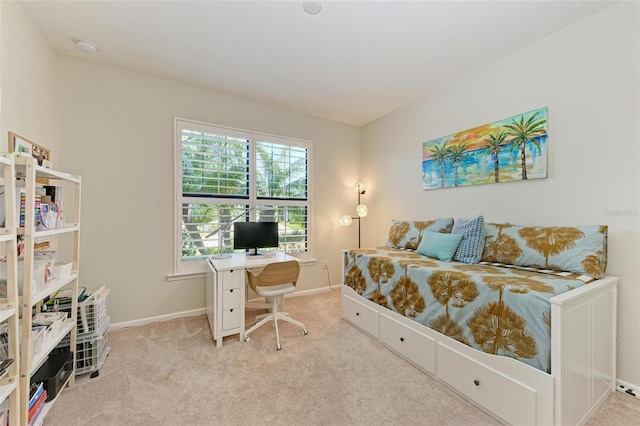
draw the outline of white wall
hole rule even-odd
[[[55,152],[58,146],[57,133],[57,55],[22,9],[18,2],[4,2],[0,3],[1,17],[1,74],[0,87],[3,91],[2,96],[2,119],[0,125],[0,151],[9,151],[7,132],[14,132]]]
[[[300,292],[340,283],[340,250],[354,245],[358,235],[337,226],[337,219],[356,204],[349,187],[359,179],[360,128],[281,110],[270,106],[161,79],[60,56],[55,53],[17,2],[0,2],[1,17],[0,86],[3,90],[0,151],[7,151],[7,132],[12,131],[51,149],[54,168],[83,176],[80,284],[94,290],[104,283],[111,288],[109,305],[112,323],[141,319],[204,308],[204,278],[168,282],[166,276],[173,271],[173,120],[175,116],[313,141],[314,192],[313,207],[314,255],[319,260],[329,259],[331,278],[322,268],[322,262],[304,266],[298,288]]]
[[[364,200],[370,207],[370,214],[363,222],[363,246],[384,243],[390,218],[433,218],[447,215],[462,216],[483,212],[489,221],[508,221],[526,224],[609,224],[609,274],[620,276],[619,319],[619,378],[640,385],[640,367],[634,362],[640,346],[640,320],[639,211],[638,3],[622,2],[486,67],[472,71],[462,80],[449,82],[426,98],[360,129],[293,113],[257,103],[156,78],[57,56],[16,2],[0,2],[0,86],[3,90],[0,151],[7,150],[7,131],[13,131],[52,149],[55,165],[83,176],[83,227],[81,241],[81,284],[93,289],[104,283],[111,287],[110,308],[113,323],[200,308],[203,304],[203,279],[168,282],[165,275],[172,270],[172,226],[173,116],[177,116],[314,141],[314,221],[316,258],[330,260],[332,285],[340,282],[339,250],[353,246],[357,238],[356,227],[340,229],[335,219],[352,211],[356,198],[350,187],[359,179],[358,159],[362,137],[362,180],[369,186]],[[421,190],[421,142],[547,105],[549,109],[550,177],[544,180],[431,191]],[[303,269],[302,290],[328,285],[320,263]]]
[[[619,276],[619,335],[618,356],[619,378],[640,385],[640,365],[636,362],[640,349],[640,301],[639,198],[639,23],[638,2],[622,2],[485,67],[470,72],[465,78],[455,81],[417,102],[369,124],[362,129],[362,177],[369,186],[370,217],[362,224],[367,228],[365,245],[384,244],[391,218],[426,219],[448,216],[463,217],[483,212],[487,221],[542,225],[572,225],[609,224],[609,274]],[[549,179],[542,180],[423,191],[421,187],[421,150],[423,142],[543,106],[549,107]]]
[[[313,141],[313,222],[314,254],[318,260],[329,259],[332,285],[340,283],[339,250],[354,245],[348,239],[353,236],[338,228],[337,219],[355,203],[345,187],[358,179],[360,128],[289,112],[254,102],[158,78],[62,56],[60,60],[60,162],[62,169],[83,176],[80,284],[92,288],[105,284],[111,288],[109,307],[112,322],[120,322],[197,309],[204,306],[204,278],[168,282],[166,276],[173,271],[173,130],[174,116]],[[322,262],[302,268],[298,291],[328,286],[327,273],[322,271]]]

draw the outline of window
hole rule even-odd
[[[176,248],[175,273],[183,273],[204,271],[203,259],[210,255],[233,251],[233,221],[277,221],[279,225],[279,250],[298,256],[310,253],[310,226],[311,142],[227,128],[180,119],[175,119],[175,152]]]

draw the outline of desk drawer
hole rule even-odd
[[[435,341],[427,336],[409,328],[405,325],[383,314],[380,314],[379,323],[379,328],[380,340],[391,348],[419,366],[429,373],[435,374]]]
[[[487,409],[507,422],[516,425],[536,425],[536,391],[519,383],[504,375],[479,363],[444,345],[438,343],[437,354],[438,358],[437,377],[444,381],[460,392]]]
[[[373,309],[347,296],[342,296],[342,317],[363,330],[377,338],[378,338],[378,313]]]
[[[240,308],[233,308],[231,309],[227,309],[223,310],[222,315],[222,330],[225,331],[236,329],[238,329],[240,325]]]
[[[230,270],[222,272],[222,286],[223,290],[234,289],[239,289],[241,285],[242,281],[242,275],[245,271],[242,269],[237,269],[233,270]]]
[[[222,300],[223,310],[227,310],[240,307],[240,289],[231,289],[222,291]]]

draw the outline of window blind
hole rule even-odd
[[[176,227],[176,273],[204,270],[202,260],[211,255],[233,251],[233,221],[278,221],[279,250],[289,253],[309,253],[311,245],[310,215],[311,142],[260,134],[180,119],[176,119]]]

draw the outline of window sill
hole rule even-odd
[[[197,279],[201,279],[205,277],[205,272],[193,272],[177,273],[167,274],[167,281],[170,282],[188,280]],[[316,265],[317,259],[313,258],[311,259],[298,259],[300,264],[304,266]]]

